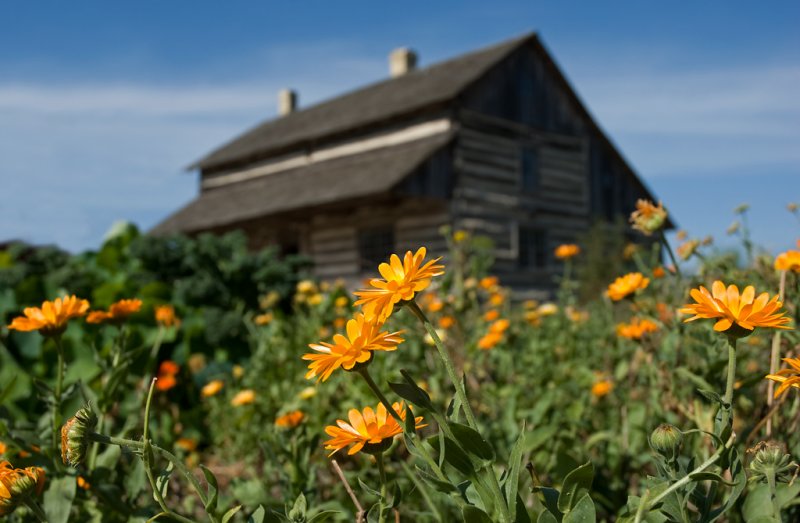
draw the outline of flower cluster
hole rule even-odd
[[[139,311],[142,305],[142,301],[138,299],[123,299],[111,305],[107,311],[94,311],[90,312],[86,319],[87,323],[97,324],[104,323],[120,324],[126,320],[131,315]]]

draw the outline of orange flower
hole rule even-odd
[[[180,321],[177,317],[173,305],[162,305],[155,308],[155,318],[158,323],[166,327],[176,326],[180,325]]]
[[[605,379],[594,383],[591,389],[591,393],[594,397],[599,398],[604,396],[608,394],[613,390],[614,386],[612,380]]]
[[[484,321],[489,322],[496,320],[499,316],[500,315],[499,311],[495,310],[496,309],[491,309],[484,313],[483,317]]]
[[[107,322],[116,324],[120,324],[131,315],[139,311],[142,305],[142,301],[138,299],[124,299],[116,302],[110,306],[108,311],[92,311],[88,316],[86,322],[93,324],[98,324]]]
[[[175,446],[187,452],[191,452],[195,451],[198,445],[197,439],[191,438],[182,437],[175,441]]]
[[[646,334],[656,332],[659,328],[657,324],[647,319],[641,319],[634,317],[629,324],[621,323],[617,325],[616,331],[618,336],[629,339],[635,340],[639,340]]]
[[[89,482],[84,478],[82,476],[78,476],[77,479],[77,484],[79,488],[86,490],[90,490],[91,486]]]
[[[614,301],[618,301],[632,294],[641,289],[645,289],[649,284],[650,280],[638,272],[634,273],[630,273],[618,278],[609,286],[607,291],[609,298]]]
[[[784,358],[783,361],[789,364],[791,368],[778,370],[776,374],[770,374],[765,377],[767,379],[780,383],[779,387],[775,390],[774,395],[775,399],[791,387],[800,389],[800,359],[794,358]]]
[[[787,325],[790,320],[784,316],[785,312],[779,310],[782,305],[777,295],[770,299],[769,294],[765,292],[756,297],[754,286],[747,286],[741,294],[735,285],[731,285],[726,288],[722,281],[714,281],[711,294],[704,286],[691,290],[691,295],[697,303],[685,305],[679,312],[696,315],[683,321],[693,321],[700,318],[711,319],[720,318],[714,325],[714,330],[736,336],[746,335],[756,327],[768,327],[784,329],[792,329]]]
[[[653,269],[653,270],[652,274],[654,278],[659,279],[664,277],[666,273],[663,267],[662,266],[658,266]]]
[[[510,325],[509,319],[499,319],[491,324],[489,328],[489,332],[493,332],[496,333],[501,334],[507,330]]]
[[[498,332],[489,332],[482,337],[478,342],[478,348],[484,350],[489,350],[494,348],[503,338],[503,334]]]
[[[489,303],[493,306],[497,307],[503,304],[505,300],[505,296],[498,292],[494,292],[489,298]]]
[[[88,300],[79,299],[73,295],[68,297],[58,298],[51,302],[44,301],[41,308],[29,307],[23,310],[24,315],[13,319],[12,323],[7,327],[12,330],[27,331],[38,330],[43,336],[50,337],[58,336],[66,329],[67,323],[72,318],[84,316],[89,308]]]
[[[499,285],[499,281],[498,277],[494,276],[486,276],[480,280],[479,285],[482,289],[487,290],[491,290],[495,288]]]
[[[175,377],[179,372],[180,368],[174,361],[166,360],[161,363],[157,374],[156,389],[163,391],[169,390],[175,386],[177,382]]]
[[[444,302],[438,299],[435,299],[431,301],[431,302],[428,306],[428,310],[433,313],[441,311],[444,306]]]
[[[697,250],[700,245],[700,241],[696,239],[692,239],[684,242],[677,247],[677,253],[680,258],[685,261],[689,259]]]
[[[657,231],[663,226],[667,216],[667,213],[660,201],[657,207],[649,200],[639,199],[636,204],[636,210],[631,214],[630,219],[633,228],[640,231],[648,236]]]
[[[307,380],[318,375],[318,380],[325,381],[339,366],[347,370],[352,370],[357,364],[367,362],[371,359],[373,351],[394,351],[403,340],[399,335],[402,331],[390,333],[380,331],[381,325],[377,323],[367,321],[365,314],[356,314],[354,318],[348,321],[346,328],[346,336],[339,334],[334,335],[333,344],[322,342],[318,344],[309,344],[310,348],[317,352],[303,355],[302,359],[310,361],[309,370],[306,375]]]
[[[215,395],[221,391],[224,386],[224,382],[218,379],[217,380],[213,380],[205,385],[201,390],[202,397],[210,397]]]
[[[800,251],[796,250],[790,250],[780,254],[776,257],[774,266],[776,270],[787,271],[792,271],[800,274]]]
[[[255,316],[254,321],[256,325],[261,326],[265,326],[270,324],[274,320],[274,316],[272,312],[268,312]]]
[[[302,411],[298,410],[294,410],[287,413],[276,418],[275,423],[276,426],[287,429],[295,428],[301,424],[305,420],[305,415]]]
[[[576,256],[580,253],[580,247],[575,244],[562,244],[557,247],[554,252],[556,258],[563,260],[569,259]]]
[[[325,442],[325,448],[332,451],[330,456],[349,445],[348,455],[352,455],[362,450],[369,453],[382,452],[387,448],[394,436],[403,432],[402,428],[381,402],[374,411],[371,407],[364,408],[363,412],[353,408],[348,412],[349,423],[343,420],[337,420],[337,426],[329,426],[324,430],[332,439]],[[406,412],[403,402],[392,404],[393,410],[398,414],[401,420],[405,420]],[[423,417],[415,417],[415,425],[417,429],[427,426],[421,424]]]
[[[452,316],[443,316],[439,318],[438,323],[440,327],[444,329],[448,329],[454,326],[456,322],[455,318]]]
[[[233,397],[231,401],[231,405],[236,407],[251,404],[255,401],[256,397],[255,391],[251,389],[246,389],[239,392]]]
[[[372,289],[365,289],[353,293],[360,298],[353,305],[361,305],[365,316],[370,321],[376,318],[381,324],[390,316],[394,307],[398,302],[412,300],[416,294],[429,286],[432,277],[444,274],[444,266],[435,264],[442,258],[436,259],[423,264],[426,253],[425,247],[421,247],[414,253],[407,251],[402,262],[396,254],[391,254],[390,263],[381,263],[378,268],[384,279],[373,278],[368,282]]]
[[[45,472],[42,468],[36,467],[30,467],[23,469],[15,469],[7,460],[0,462],[0,516],[8,515],[14,510],[19,503],[23,502],[33,494],[40,495],[43,489],[45,480]]]

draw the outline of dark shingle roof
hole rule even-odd
[[[389,191],[417,168],[434,153],[447,145],[454,136],[451,131],[436,136],[313,164],[228,185],[203,192],[200,196],[156,226],[150,233],[156,235],[183,232],[193,232],[235,223],[265,215],[368,196]]]
[[[253,160],[271,151],[283,149],[296,144],[305,143],[402,115],[453,99],[467,87],[524,42],[534,37],[534,32],[440,63],[368,86],[288,115],[262,123],[212,152],[191,166],[195,168],[210,169],[234,162],[243,162]]]

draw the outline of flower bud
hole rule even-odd
[[[84,461],[87,448],[90,442],[89,437],[90,433],[95,429],[97,422],[97,416],[88,405],[82,408],[62,426],[61,435],[61,449],[62,459],[64,463],[76,467]]]
[[[766,481],[768,477],[773,476],[776,481],[788,482],[792,476],[791,469],[797,466],[791,462],[791,456],[785,453],[781,445],[774,442],[761,442],[756,448],[755,455],[750,465],[752,474],[751,480],[762,480]]]
[[[650,444],[653,449],[666,458],[673,458],[676,454],[682,442],[683,436],[682,432],[674,426],[669,424],[661,424],[653,431],[650,437]]]
[[[43,490],[45,478],[45,472],[42,468],[36,467],[30,467],[23,469],[14,469],[8,461],[0,462],[0,517],[11,513],[19,503],[23,502],[34,494],[39,495]]]

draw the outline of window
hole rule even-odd
[[[523,192],[533,192],[538,188],[539,180],[539,169],[538,152],[534,147],[524,146],[521,151],[521,178]]]
[[[546,234],[543,230],[529,227],[520,227],[519,232],[519,264],[521,268],[544,268],[547,264]]]
[[[384,227],[386,228],[372,229],[360,231],[358,239],[359,255],[360,266],[362,271],[374,272],[379,264],[386,261],[390,255],[394,250],[394,235],[392,227]]]

